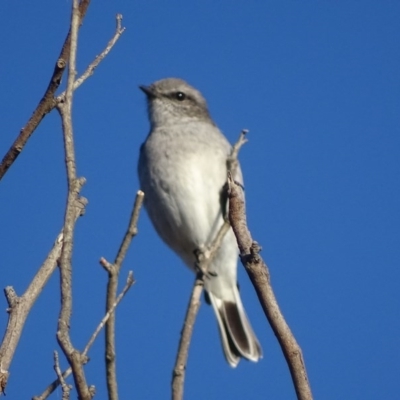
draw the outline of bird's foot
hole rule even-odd
[[[195,265],[195,269],[196,273],[201,275],[204,278],[210,279],[217,276],[217,275],[216,271],[210,268],[209,267],[209,262],[208,262],[210,254],[209,250],[204,246],[202,246],[199,248],[194,250],[194,254],[196,259]]]

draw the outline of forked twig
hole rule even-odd
[[[54,109],[57,104],[65,100],[65,91],[58,96],[54,97],[57,90],[61,82],[61,79],[69,60],[71,39],[71,31],[69,31],[64,43],[61,53],[56,63],[54,71],[47,89],[44,95],[27,123],[21,130],[18,136],[4,157],[0,165],[0,181],[5,174],[22,151],[30,137],[36,129],[44,117]],[[101,62],[109,53],[125,30],[122,26],[122,15],[117,13],[116,20],[116,30],[113,36],[110,40],[105,48],[94,60],[87,68],[83,74],[74,82],[73,90],[75,90],[94,73],[94,71]],[[80,19],[81,24],[91,0],[82,0],[79,5]]]
[[[121,14],[117,14],[116,19],[116,30],[113,37],[110,40],[105,48],[93,61],[87,68],[83,74],[79,78],[74,81],[73,90],[75,90],[81,86],[83,82],[91,76],[94,72],[97,67],[100,63],[108,54],[114,46],[120,37],[124,32],[126,28],[122,26],[122,18],[123,18]],[[55,98],[57,103],[64,101],[65,97],[65,91]]]
[[[75,348],[72,343],[70,335],[70,320],[72,312],[72,256],[75,222],[72,217],[73,208],[78,198],[81,187],[85,179],[77,179],[76,168],[74,141],[72,121],[72,112],[73,86],[76,74],[76,59],[79,17],[78,0],[73,0],[71,23],[71,43],[67,85],[66,93],[64,102],[57,105],[57,108],[61,116],[62,122],[65,156],[65,162],[67,173],[68,190],[63,232],[64,238],[59,264],[60,270],[61,305],[58,322],[57,333],[57,340],[72,369],[75,384],[78,396],[82,400],[91,400],[93,396],[93,388],[89,388],[86,382],[85,374],[83,368],[84,360],[79,352]]]
[[[137,193],[131,214],[129,224],[113,264],[102,258],[100,263],[108,273],[107,293],[106,304],[106,311],[110,309],[114,303],[117,291],[120,270],[124,259],[130,244],[133,238],[138,232],[137,226],[139,215],[144,199],[144,194],[140,189]],[[109,400],[118,400],[118,393],[116,371],[116,364],[115,360],[116,356],[115,333],[115,313],[113,313],[107,321],[105,332],[105,338],[106,350],[105,354],[106,370],[106,377]]]
[[[5,390],[9,373],[8,369],[19,340],[25,322],[31,308],[56,267],[57,260],[61,258],[60,267],[65,290],[70,284],[70,279],[65,279],[70,272],[70,258],[72,250],[72,235],[76,219],[83,213],[87,200],[79,197],[79,191],[85,182],[84,178],[77,179],[74,159],[71,114],[71,104],[72,92],[78,88],[94,71],[99,64],[108,54],[126,28],[121,28],[122,15],[118,14],[116,18],[117,22],[116,32],[103,51],[88,67],[84,73],[76,81],[75,61],[77,32],[82,22],[91,0],[74,1],[70,30],[66,38],[46,92],[29,120],[18,136],[14,143],[4,157],[0,165],[0,180],[21,152],[30,137],[46,114],[57,107],[62,117],[65,142],[66,158],[69,192],[64,227],[48,257],[23,295],[19,298],[11,286],[4,289],[9,305],[9,320],[0,349],[0,396]],[[69,361],[75,359],[75,363],[81,363],[85,360],[79,360],[79,354],[73,350],[72,345],[66,339],[68,335],[61,329],[58,336],[64,343],[65,349],[69,354]],[[62,76],[70,60],[70,68],[66,91],[55,99],[54,95],[60,84]],[[67,327],[68,315],[70,311],[70,292],[64,290],[62,295],[64,303],[62,324]],[[84,398],[91,398],[93,394],[93,389],[89,387]],[[78,378],[82,382],[83,375]]]
[[[107,312],[102,319],[96,328],[89,340],[81,354],[84,359],[87,359],[88,352],[106,323],[110,317],[114,312],[116,308],[131,286],[135,283],[132,272],[131,270],[128,274],[127,280],[125,285],[121,292],[116,299],[112,306]],[[45,389],[41,395],[33,397],[33,400],[45,400],[49,397],[60,384],[60,380],[56,379]],[[62,373],[62,377],[65,379],[73,372],[70,366],[69,368]]]
[[[18,297],[14,289],[10,286],[6,287],[4,291],[8,302],[8,310],[9,318],[4,336],[0,348],[0,382],[1,380],[0,395],[5,389],[8,376],[8,371],[15,351],[19,342],[20,337],[28,315],[32,307],[56,268],[58,260],[60,256],[63,243],[63,233],[61,231],[46,259],[41,266],[26,290],[23,295]],[[73,218],[77,219],[84,213],[87,200],[81,197],[75,205]]]
[[[70,392],[72,388],[72,386],[67,384],[62,373],[61,374],[61,369],[59,363],[58,351],[54,351],[54,368],[62,389],[62,400],[69,400],[70,398]]]
[[[18,136],[4,157],[0,165],[0,181],[4,175],[22,151],[27,142],[46,114],[50,112],[56,105],[54,98],[55,93],[61,83],[61,79],[69,60],[71,41],[71,31],[70,29],[65,40],[60,54],[55,65],[53,73],[45,93],[39,103],[29,120],[21,130]],[[79,5],[80,25],[83,20],[91,0],[82,0]]]

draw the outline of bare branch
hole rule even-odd
[[[209,249],[204,252],[199,251],[197,255],[198,260],[197,267],[199,272],[196,277],[191,294],[186,313],[182,330],[172,377],[172,400],[183,400],[183,391],[186,368],[190,343],[197,314],[201,304],[200,299],[204,285],[204,279],[207,279],[207,270],[211,262],[220,246],[225,235],[230,227],[229,222],[225,221],[224,222],[212,243]]]
[[[76,72],[77,37],[79,21],[79,17],[78,0],[73,0],[71,24],[71,41],[69,67],[66,93],[64,102],[57,105],[57,108],[60,113],[62,121],[65,153],[65,161],[67,172],[68,189],[67,202],[64,223],[64,240],[60,260],[61,306],[60,314],[58,323],[57,340],[67,359],[72,368],[75,385],[78,393],[78,397],[82,400],[90,400],[93,396],[94,389],[88,387],[83,368],[84,360],[81,355],[74,347],[71,341],[69,333],[70,325],[70,319],[72,311],[72,266],[71,262],[72,254],[75,223],[72,217],[72,212],[84,179],[77,179],[76,172],[75,154],[73,137],[72,116],[72,110],[73,88]]]
[[[9,318],[7,326],[0,349],[0,381],[3,382],[1,391],[0,387],[0,394],[4,391],[10,365],[21,335],[27,317],[33,305],[56,268],[63,244],[63,235],[61,231],[46,259],[39,269],[32,281],[22,296],[18,297],[12,287],[6,287],[5,292],[9,308],[8,307]],[[78,202],[76,202],[73,213],[73,217],[76,221],[80,215],[83,215],[87,200],[81,197]]]
[[[214,239],[209,248],[204,252],[200,251],[197,255],[198,260],[197,261],[197,266],[196,266],[201,273],[206,276],[211,274],[211,276],[215,275],[215,271],[210,271],[209,266],[216,254],[216,253],[221,245],[223,239],[225,235],[230,229],[230,225],[228,220],[224,220],[224,222]]]
[[[229,219],[233,230],[237,239],[241,260],[253,284],[264,312],[277,338],[289,367],[298,400],[312,400],[312,395],[301,350],[283,316],[276,299],[271,284],[269,271],[267,266],[259,254],[260,250],[260,246],[253,240],[247,226],[243,189],[232,180],[231,176],[228,180],[229,188]]]
[[[122,15],[117,13],[116,19],[117,23],[116,30],[114,35],[100,55],[97,56],[94,61],[90,64],[82,75],[75,81],[73,86],[73,90],[75,90],[88,78],[93,75],[94,71],[103,59],[106,57],[125,30],[125,28],[122,28]],[[65,97],[65,91],[56,97],[56,103],[64,101]]]
[[[132,271],[129,271],[126,283],[123,289],[116,299],[109,311],[105,315],[100,322],[89,340],[83,351],[81,355],[84,360],[88,360],[87,356],[90,349],[108,320],[113,313],[120,302],[130,288],[135,282],[134,280]],[[57,379],[49,385],[41,395],[33,397],[33,400],[43,400],[47,399],[60,384],[60,379]],[[70,366],[67,370],[62,373],[62,377],[65,379],[73,372]],[[101,258],[100,263],[107,262],[107,261]]]
[[[195,280],[186,313],[182,330],[176,359],[174,366],[171,387],[172,385],[172,400],[179,400],[183,399],[184,382],[187,362],[190,343],[197,314],[201,304],[200,299],[203,290],[204,282],[202,276],[198,275]]]
[[[232,150],[230,156],[227,161],[227,166],[228,171],[233,175],[231,176],[236,176],[236,172],[238,167],[238,154],[242,146],[248,141],[246,137],[248,131],[247,129],[243,129],[240,134],[238,140],[232,148]]]
[[[61,82],[61,78],[69,61],[71,32],[69,31],[64,43],[61,53],[56,63],[54,71],[47,89],[30,119],[25,126],[21,129],[20,133],[15,141],[4,157],[0,165],[0,181],[9,168],[21,152],[32,134],[45,116],[47,114],[55,108],[58,103],[64,101],[65,97],[65,91],[57,97],[53,97]],[[88,78],[93,75],[94,71],[103,59],[106,57],[125,30],[121,25],[122,19],[122,15],[118,13],[116,17],[117,25],[116,32],[101,54],[97,56],[93,62],[88,66],[86,70],[74,83],[73,89],[75,90]],[[79,7],[80,15],[80,24],[81,24],[91,0],[81,0]]]
[[[130,288],[135,282],[132,271],[129,271],[126,284],[121,292],[116,299],[112,306],[107,312],[99,324],[89,341],[84,350],[82,354],[86,355],[88,351],[94,342],[101,330],[114,312],[116,307],[125,295]]]
[[[62,375],[59,363],[58,352],[54,350],[54,368],[57,376],[60,382],[62,389],[62,400],[69,400],[70,398],[70,391],[72,388],[72,386],[67,384],[65,381],[64,376]]]
[[[50,112],[55,106],[54,95],[60,84],[62,76],[69,60],[71,40],[71,29],[68,33],[63,45],[61,52],[55,65],[54,71],[46,91],[28,122],[21,130],[18,136],[4,157],[0,165],[0,181],[4,175],[22,151],[30,137],[46,114]],[[79,23],[81,24],[91,0],[81,0],[79,7],[79,12],[80,18]]]
[[[216,236],[208,249],[198,249],[197,254],[197,266],[198,273],[195,280],[188,305],[185,317],[172,376],[172,400],[182,400],[186,367],[190,343],[197,314],[201,304],[200,299],[204,285],[204,279],[208,279],[208,275],[213,275],[214,271],[209,271],[209,266],[221,245],[223,238],[230,228],[230,224],[228,220],[224,220],[224,222],[220,228]],[[231,153],[227,160],[227,168],[228,174],[236,175],[238,164],[238,153],[240,149],[247,140],[245,137],[247,130],[242,130],[238,140],[232,148]]]
[[[92,398],[94,393],[94,388],[88,388],[84,381],[83,369],[78,366],[85,362],[73,348],[69,340],[68,323],[71,311],[71,303],[70,280],[73,233],[76,220],[83,210],[88,200],[78,197],[80,189],[85,182],[84,178],[77,179],[74,152],[71,112],[73,91],[77,88],[91,75],[99,64],[107,55],[125,30],[121,27],[122,15],[116,15],[117,27],[116,31],[104,50],[89,66],[79,79],[75,80],[76,73],[75,68],[77,33],[91,0],[74,0],[73,5],[73,10],[70,30],[66,38],[46,92],[29,120],[3,159],[0,165],[0,180],[21,152],[29,138],[47,113],[57,106],[62,117],[68,181],[68,197],[63,230],[49,255],[23,296],[18,297],[12,287],[6,287],[5,292],[9,306],[9,319],[0,350],[0,395],[4,393],[8,377],[8,370],[22,331],[24,324],[33,304],[54,271],[59,259],[63,292],[63,304],[61,312],[65,318],[60,322],[63,328],[58,330],[58,339],[64,343],[63,351],[69,350],[67,357],[70,363],[77,366],[77,376],[73,375],[79,391],[79,386],[91,396],[82,398]],[[69,73],[66,91],[55,99],[54,95],[60,84],[61,78],[69,61]],[[78,378],[80,385],[76,382]]]
[[[138,231],[137,226],[139,216],[141,208],[143,204],[145,194],[140,189],[136,195],[136,196],[127,231],[124,237],[115,259],[114,264],[119,270],[125,257],[130,244],[133,238],[137,235]]]
[[[133,238],[137,233],[137,224],[140,211],[144,198],[144,193],[140,189],[137,193],[131,215],[127,230],[125,234],[115,259],[114,264],[110,263],[103,258],[100,261],[101,265],[105,268],[108,273],[107,293],[106,306],[106,311],[111,308],[115,301],[118,285],[119,273],[124,259],[130,244]],[[115,334],[115,313],[113,313],[108,320],[106,325],[105,332],[106,350],[105,355],[108,396],[110,400],[118,400],[118,395],[115,356],[116,358]]]

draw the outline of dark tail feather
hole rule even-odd
[[[230,301],[225,301],[218,298],[211,293],[208,293],[209,297],[217,318],[221,340],[226,360],[232,367],[236,367],[239,362],[241,357],[251,361],[256,362],[262,357],[262,350],[257,338],[249,322],[243,307],[238,291],[235,286],[235,294],[236,302]]]

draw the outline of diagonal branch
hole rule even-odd
[[[71,118],[67,118],[71,111],[67,104],[71,104],[72,92],[80,86],[86,79],[92,75],[95,69],[110,51],[126,28],[121,28],[122,15],[118,14],[116,18],[117,23],[116,32],[105,48],[88,67],[81,77],[74,81],[76,73],[69,74],[67,90],[55,99],[54,95],[61,82],[61,78],[71,56],[75,57],[76,52],[73,48],[76,42],[76,35],[73,30],[77,31],[82,22],[91,0],[80,0],[79,6],[75,10],[75,19],[66,38],[46,92],[29,120],[5,156],[0,166],[0,180],[4,175],[23,149],[26,143],[45,115],[55,107],[59,110],[62,117],[66,151],[66,159],[69,190],[69,195],[64,227],[51,252],[24,294],[19,298],[12,287],[6,287],[5,293],[9,306],[9,319],[2,343],[0,347],[0,396],[5,390],[9,373],[8,370],[18,343],[27,317],[34,303],[53,272],[61,255],[62,249],[64,254],[72,253],[72,233],[77,217],[83,213],[88,200],[77,197],[85,179],[76,179]],[[66,264],[60,261],[61,266]],[[76,64],[72,59],[72,64]],[[67,101],[67,91],[69,97]]]
[[[116,299],[112,306],[102,319],[89,340],[81,354],[84,359],[87,359],[88,352],[95,341],[108,320],[113,313],[120,302],[130,288],[135,282],[134,280],[132,270],[128,274],[127,280],[125,285],[121,292]],[[59,377],[48,386],[41,395],[33,397],[33,400],[46,400],[54,391],[61,383]],[[70,366],[66,371],[64,371],[61,375],[64,380],[73,372]]]
[[[47,257],[23,295],[18,297],[14,290],[11,286],[5,288],[5,294],[7,299],[9,318],[7,326],[0,349],[0,382],[2,382],[0,389],[0,395],[4,390],[7,382],[8,372],[11,362],[19,341],[24,326],[28,315],[33,305],[56,268],[58,260],[60,256],[63,243],[63,236],[62,230]],[[83,215],[87,200],[81,197],[75,205],[73,217],[75,220],[81,215]]]
[[[117,13],[116,20],[116,30],[114,35],[108,43],[106,47],[94,60],[87,68],[83,74],[74,82],[73,89],[74,91],[81,86],[83,82],[91,76],[92,76],[95,70],[102,60],[106,57],[125,30],[125,28],[122,28],[122,15]],[[57,103],[64,101],[65,97],[65,91],[55,98]]]
[[[30,137],[46,114],[50,112],[55,106],[54,96],[56,91],[61,83],[61,79],[69,60],[71,43],[71,29],[68,33],[60,54],[55,65],[53,74],[45,93],[39,103],[28,122],[21,130],[18,136],[4,157],[0,165],[0,181],[7,171],[22,151]],[[81,25],[91,0],[81,0],[79,7],[79,23]]]
[[[179,400],[183,399],[183,389],[187,362],[190,343],[197,314],[201,304],[200,299],[204,285],[204,276],[203,271],[206,271],[220,246],[225,235],[228,231],[230,227],[229,222],[225,220],[213,242],[210,247],[209,252],[207,255],[203,252],[198,255],[198,268],[199,272],[196,277],[190,297],[185,317],[178,348],[177,355],[174,367],[171,386],[172,386],[172,400]]]
[[[255,289],[261,305],[273,331],[278,340],[284,355],[290,371],[298,400],[312,400],[312,395],[311,390],[301,349],[291,331],[283,316],[276,299],[271,284],[269,271],[267,266],[259,254],[261,248],[252,238],[247,226],[243,189],[235,183],[231,177],[228,178],[229,190],[229,219],[233,230],[237,239],[241,261],[252,282]]]

